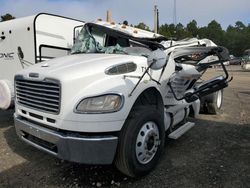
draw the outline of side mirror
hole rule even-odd
[[[18,55],[20,58],[21,59],[25,58],[24,57],[24,55],[20,46],[18,46],[17,51],[18,51]]]
[[[156,70],[162,69],[166,64],[168,59],[167,60],[167,56],[165,52],[159,49],[158,49],[154,51],[148,56],[148,63],[151,69]]]

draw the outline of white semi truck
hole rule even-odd
[[[14,74],[18,71],[40,62],[54,58],[64,56],[68,54],[74,42],[75,33],[81,28],[84,22],[56,15],[41,13],[36,15],[17,19],[3,22],[0,23],[0,109],[7,109],[11,107],[13,103],[13,92]]]
[[[16,74],[15,79],[16,102],[15,107],[15,126],[18,136],[27,143],[56,157],[70,161],[87,164],[115,164],[120,171],[129,176],[136,177],[144,175],[151,171],[156,165],[162,152],[166,137],[177,139],[191,128],[195,124],[186,120],[189,115],[197,116],[200,108],[200,101],[204,96],[220,91],[228,85],[228,75],[223,62],[228,61],[228,53],[226,49],[215,45],[207,39],[201,40],[196,39],[173,42],[157,34],[118,24],[103,22],[86,23],[80,33],[71,51],[71,55],[55,59],[35,65]],[[202,75],[210,66],[220,63],[225,73],[210,80],[196,84]]]

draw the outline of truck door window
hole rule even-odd
[[[92,36],[94,37],[96,42],[99,43],[100,46],[104,47],[105,45],[105,37],[106,37],[105,33],[102,32],[95,29],[92,29],[91,32]]]
[[[107,36],[106,41],[106,46],[116,46],[117,44],[121,46],[122,47],[129,47],[129,40],[124,38],[111,36],[109,36],[111,35]]]

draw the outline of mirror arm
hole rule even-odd
[[[174,98],[178,101],[182,100],[186,97],[178,98],[175,93],[173,88],[172,87],[171,83],[169,82],[166,84],[168,85],[170,89],[173,94]]]
[[[227,80],[229,76],[228,71],[226,69],[223,61],[220,62],[224,72],[226,76],[224,79],[225,80]],[[233,79],[232,77],[231,79]]]
[[[22,58],[21,58],[19,53],[17,53],[19,60],[21,64],[22,68],[24,68],[23,61],[22,63]]]
[[[158,83],[160,83],[162,77],[167,65],[167,61],[166,63],[162,69],[160,76],[158,80]]]
[[[152,78],[152,77],[147,71],[147,73],[151,80],[155,82],[159,85],[161,85],[160,82]]]
[[[156,61],[153,60],[153,61],[147,68],[144,72],[142,76],[141,76],[136,84],[133,89],[128,96],[131,97],[133,93],[138,86],[141,81],[146,74],[149,74],[148,71],[153,65]],[[150,77],[151,79],[151,76]]]
[[[171,88],[170,89],[173,94],[174,98],[178,101],[180,101],[184,99],[187,100],[187,96],[186,95],[182,96],[184,97],[178,98],[175,93],[173,88],[172,87],[171,83],[169,81],[167,85]],[[200,90],[197,90],[195,91],[189,95],[189,97],[194,95],[198,93]]]
[[[224,64],[224,62],[228,60],[229,59],[223,58],[223,54],[222,56],[221,51],[216,50],[215,53],[218,57],[219,59],[218,61],[214,61],[201,66],[197,68],[197,71],[202,71],[208,68],[209,66],[214,65],[220,63],[225,74],[225,75],[221,81],[226,83],[221,87],[225,87],[224,85],[231,81],[232,81],[233,77],[231,77],[228,81],[229,76],[228,72]],[[197,93],[198,97],[200,97],[199,93],[205,90],[201,88],[199,88],[193,92],[188,96],[187,97],[184,93],[184,96],[180,98],[177,97],[171,84],[169,79],[169,82],[166,84],[168,85],[170,89],[173,94],[174,98],[178,101],[185,99],[186,100],[190,97],[196,95]],[[212,86],[217,85],[212,83],[206,87],[209,88]]]
[[[34,64],[28,61],[24,60],[21,58],[19,53],[17,53],[19,60],[21,64],[22,68],[24,68],[24,65],[29,66]]]

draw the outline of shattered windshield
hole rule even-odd
[[[118,44],[117,44],[114,46],[112,46],[104,47],[105,43],[105,39],[106,35],[105,34],[101,32],[96,30],[93,27],[90,31],[90,28],[85,26],[81,31],[71,51],[72,54],[81,53],[123,53],[123,48]]]
[[[147,57],[151,52],[151,50],[141,44],[139,44],[129,40],[130,39],[120,37],[115,35],[112,35],[99,29],[94,27],[90,27],[86,24],[82,29],[78,36],[75,43],[73,47],[72,46],[71,54],[88,53],[96,53],[117,54],[124,54],[144,56]]]

